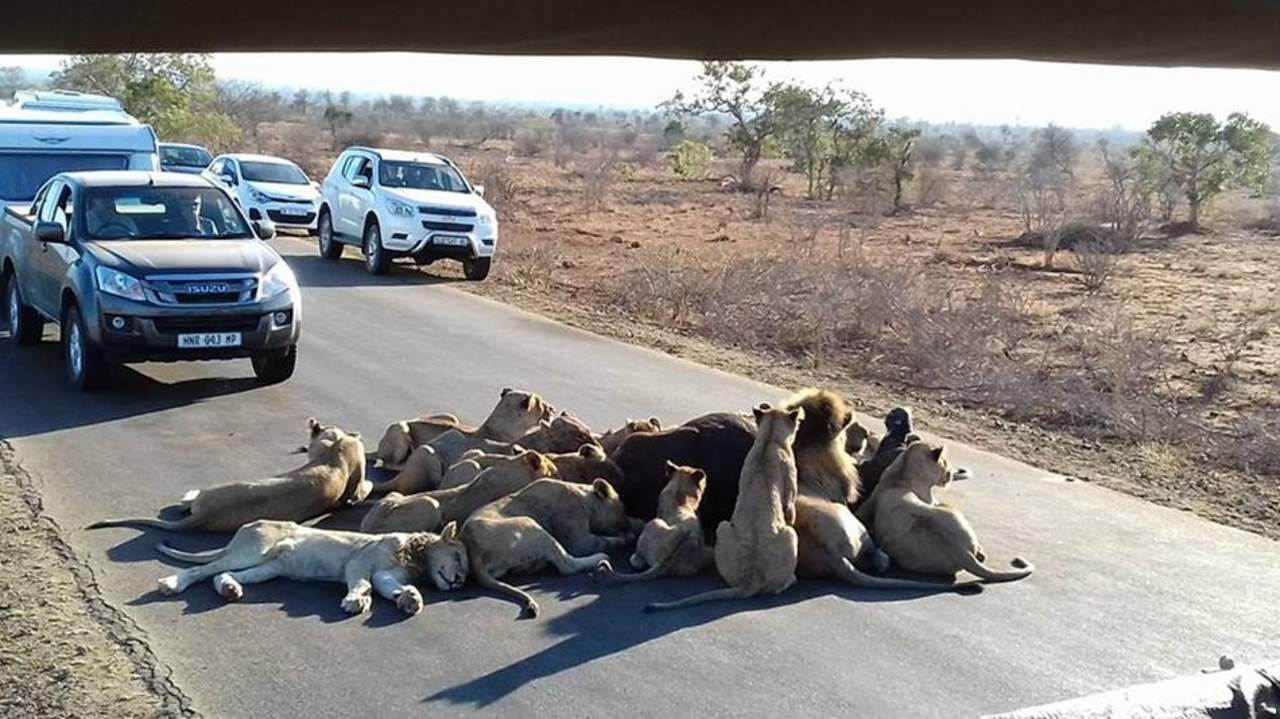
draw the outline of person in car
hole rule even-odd
[[[115,238],[126,237],[137,233],[137,228],[132,219],[117,212],[114,200],[110,197],[89,197],[86,215],[86,228],[91,237]]]

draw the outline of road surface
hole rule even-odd
[[[783,396],[782,390],[577,331],[456,290],[444,282],[404,269],[373,279],[353,260],[325,264],[299,239],[281,239],[305,289],[304,329],[299,372],[289,384],[256,388],[248,362],[142,366],[124,370],[113,390],[82,396],[64,386],[57,345],[0,349],[0,432],[40,484],[47,507],[97,573],[105,599],[135,620],[177,684],[206,716],[250,717],[423,716],[683,716],[963,716],[999,711],[1194,672],[1227,652],[1243,663],[1280,655],[1276,597],[1280,597],[1280,544],[958,445],[952,454],[976,476],[952,490],[996,562],[1023,555],[1039,567],[1034,577],[969,596],[856,590],[828,584],[800,584],[779,598],[716,604],[657,616],[639,613],[645,602],[681,597],[713,586],[711,578],[616,587],[595,586],[587,577],[530,577],[543,617],[517,622],[517,606],[470,588],[446,596],[431,590],[425,612],[408,619],[379,599],[372,614],[350,619],[338,609],[341,587],[277,581],[248,587],[244,602],[226,606],[205,583],[174,599],[151,591],[168,568],[151,548],[165,533],[130,529],[80,530],[101,517],[151,514],[190,489],[225,480],[264,477],[296,466],[308,415],[377,437],[388,421],[430,411],[450,411],[481,420],[505,385],[533,389],[599,428],[654,414],[672,424],[711,410],[740,409]],[[178,547],[203,548],[224,542],[225,535],[172,536]]]

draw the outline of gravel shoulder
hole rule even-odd
[[[91,569],[64,543],[57,524],[44,513],[37,484],[21,467],[11,447],[0,438],[0,716],[17,718],[74,717],[198,717],[187,697],[168,680],[169,671],[151,652],[139,630],[125,615],[103,602]]]

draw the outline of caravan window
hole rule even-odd
[[[0,153],[0,200],[19,202],[30,200],[44,182],[54,175],[64,172],[87,170],[122,170],[127,168],[128,158],[122,155],[60,153]]]

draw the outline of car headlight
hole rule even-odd
[[[262,203],[270,201],[270,197],[264,193],[250,186],[249,191],[250,196],[255,202]]]
[[[415,209],[412,205],[392,199],[387,199],[386,204],[389,211],[394,215],[404,217],[412,217],[415,213]]]
[[[108,294],[138,301],[147,301],[140,281],[133,276],[102,266],[95,268],[95,275],[99,289]]]
[[[480,226],[491,226],[496,222],[496,218],[492,214],[478,213],[476,219],[476,224]]]
[[[282,260],[274,265],[263,278],[261,285],[260,298],[264,300],[271,298],[288,291],[296,287],[296,278],[290,267]]]

